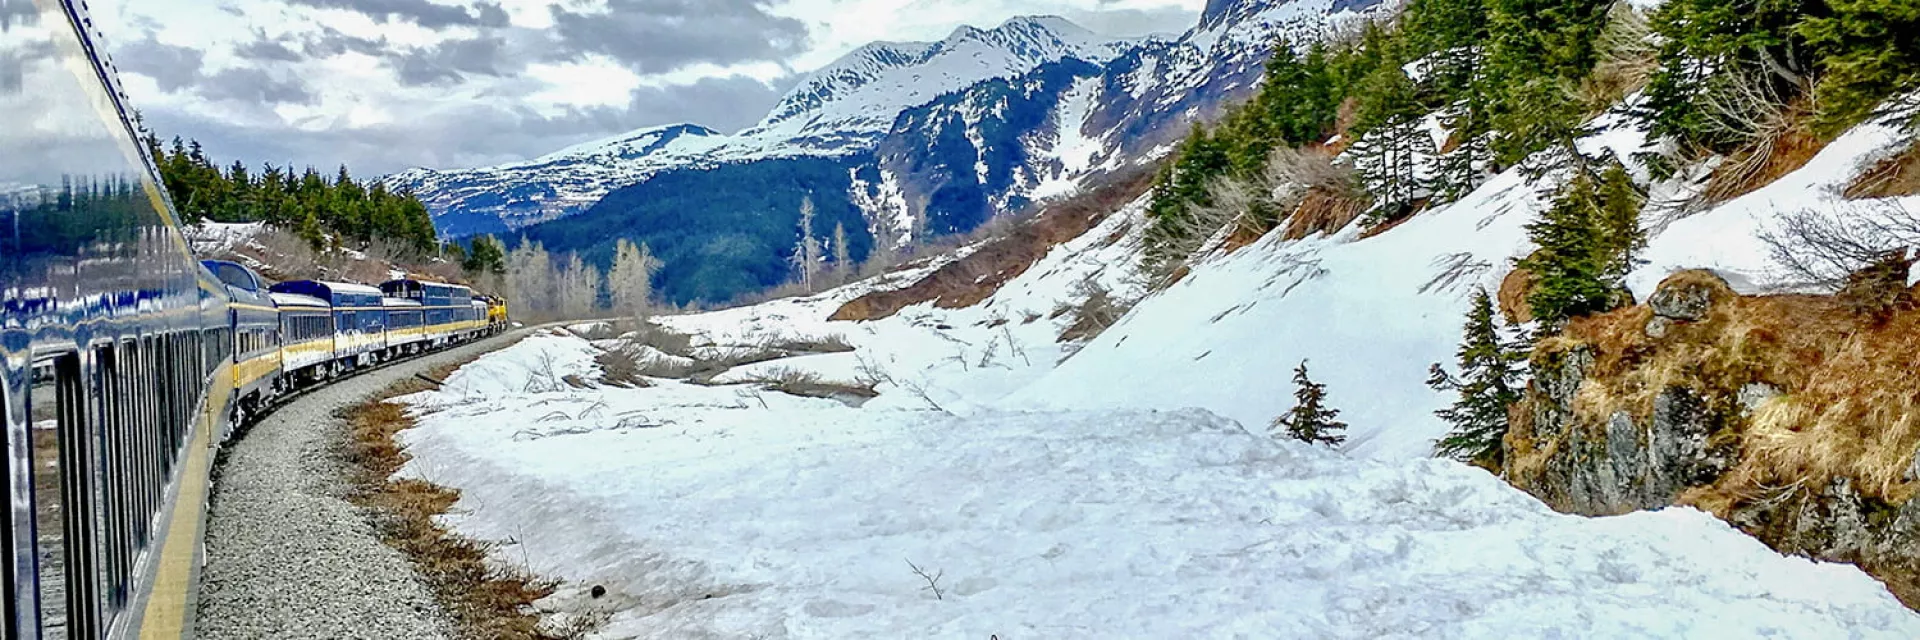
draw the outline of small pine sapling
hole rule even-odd
[[[1345,431],[1348,425],[1337,420],[1339,410],[1326,406],[1326,386],[1322,384],[1313,382],[1308,375],[1307,362],[1303,361],[1296,370],[1293,380],[1296,385],[1296,406],[1286,414],[1276,418],[1272,424],[1272,431],[1277,435],[1282,432],[1290,438],[1311,444],[1339,447],[1346,441]]]
[[[1464,339],[1457,353],[1460,373],[1457,378],[1438,363],[1432,365],[1429,385],[1437,391],[1458,393],[1458,397],[1451,406],[1437,411],[1436,415],[1452,425],[1452,429],[1434,444],[1435,455],[1494,469],[1501,465],[1502,442],[1508,429],[1508,409],[1521,398],[1523,371],[1521,365],[1526,359],[1525,350],[1502,338],[1490,295],[1482,289],[1476,292],[1464,329]]]

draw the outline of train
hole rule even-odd
[[[510,322],[506,302],[454,285],[406,279],[374,284],[316,281],[268,282],[243,264],[201,261],[194,255],[106,56],[81,0],[0,1],[0,258],[0,414],[9,505],[0,541],[0,639],[181,638],[191,634],[213,462],[224,443],[278,402],[346,375],[498,333]]]
[[[204,260],[200,264],[229,290],[232,328],[237,340],[232,386],[235,397],[229,422],[237,427],[291,393],[377,365],[500,333],[507,327],[508,316],[504,299],[476,294],[466,286],[402,278],[374,285],[330,281],[302,280],[267,284],[254,270],[233,261]]]

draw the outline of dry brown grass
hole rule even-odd
[[[1727,291],[1702,322],[1674,324],[1662,339],[1649,338],[1644,330],[1653,313],[1642,305],[1573,321],[1563,335],[1541,343],[1537,354],[1560,354],[1582,346],[1593,348],[1597,359],[1575,400],[1575,424],[1598,429],[1613,412],[1624,409],[1643,419],[1651,414],[1655,397],[1670,387],[1691,388],[1708,401],[1711,415],[1739,416],[1738,391],[1750,382],[1770,385],[1783,393],[1761,404],[1745,419],[1728,419],[1716,439],[1737,438],[1741,453],[1733,469],[1713,485],[1689,491],[1682,501],[1725,516],[1736,507],[1788,486],[1817,492],[1844,477],[1865,496],[1898,505],[1914,497],[1920,486],[1903,478],[1920,445],[1920,387],[1913,384],[1913,371],[1920,369],[1920,312],[1904,308],[1881,322],[1851,312],[1833,296],[1789,295],[1747,297]]]
[[[1536,285],[1537,279],[1531,271],[1523,268],[1515,268],[1503,279],[1496,296],[1499,310],[1509,324],[1526,324],[1533,320],[1530,298]]]
[[[392,477],[410,459],[395,439],[395,434],[416,425],[404,407],[388,399],[428,389],[432,383],[410,377],[386,389],[374,399],[345,412],[351,430],[347,458],[352,466],[356,488],[354,503],[371,511],[374,523],[386,543],[404,553],[440,603],[454,619],[459,637],[477,640],[541,640],[564,637],[542,628],[542,617],[532,609],[533,602],[552,594],[558,583],[535,577],[523,570],[488,562],[489,543],[461,537],[435,522],[435,517],[447,513],[459,499],[458,491],[417,479]],[[442,380],[466,361],[438,367],[426,375]]]
[[[1859,175],[1845,190],[1844,196],[1851,199],[1905,197],[1920,194],[1920,140],[1916,140],[1901,153],[1881,160]]]
[[[1791,103],[1784,116],[1788,123],[1778,131],[1768,130],[1744,148],[1728,157],[1711,175],[1703,192],[1707,201],[1713,203],[1725,202],[1754,191],[1802,167],[1830,142],[1813,132],[1813,108],[1809,98],[1802,97]]]
[[[1360,216],[1370,204],[1364,196],[1321,186],[1315,186],[1308,189],[1300,205],[1288,219],[1282,230],[1283,238],[1289,240],[1299,240],[1315,233],[1334,233],[1344,228]]]

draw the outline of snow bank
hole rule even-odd
[[[837,403],[671,383],[651,389],[518,391],[523,372],[557,361],[566,369],[592,348],[575,338],[540,337],[475,363],[442,389],[409,399],[429,412],[402,438],[415,458],[405,473],[461,488],[456,528],[480,538],[512,541],[499,555],[570,582],[554,606],[616,611],[604,637],[978,638],[1251,637],[1917,637],[1920,623],[1876,582],[1850,567],[1782,557],[1706,515],[1685,509],[1593,520],[1555,514],[1486,473],[1441,461],[1369,462],[1270,438],[1203,411],[1087,411],[1019,413],[984,410],[967,417],[915,409],[850,409]],[[907,563],[938,577],[938,595]],[[608,588],[602,600],[578,595],[594,584]]]

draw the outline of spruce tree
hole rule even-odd
[[[1864,118],[1885,99],[1901,90],[1910,90],[1920,79],[1920,3],[1913,0],[1826,0],[1832,8],[1831,16],[1811,15],[1796,25],[1796,33],[1818,52],[1820,68],[1825,72],[1816,89],[1820,129],[1831,136]]]
[[[1293,380],[1296,386],[1296,406],[1287,413],[1275,419],[1271,428],[1276,434],[1283,433],[1293,439],[1308,443],[1336,447],[1346,442],[1345,431],[1348,425],[1335,419],[1340,414],[1338,410],[1326,406],[1326,385],[1313,382],[1308,375],[1307,364],[1304,360],[1296,370]]]
[[[1508,408],[1521,399],[1523,364],[1526,359],[1525,352],[1502,338],[1490,296],[1483,288],[1476,291],[1464,330],[1463,341],[1457,353],[1460,374],[1457,378],[1438,363],[1432,365],[1429,385],[1438,392],[1456,392],[1458,396],[1452,405],[1435,413],[1454,427],[1435,443],[1434,453],[1438,456],[1495,468],[1501,464],[1502,442],[1508,428]]]
[[[1517,264],[1535,274],[1538,283],[1528,299],[1534,315],[1548,331],[1557,330],[1573,317],[1610,310],[1622,300],[1623,282],[1645,240],[1637,222],[1641,199],[1623,168],[1616,164],[1597,176],[1581,170],[1540,218],[1526,227],[1538,250]]]
[[[1639,214],[1645,200],[1634,185],[1624,166],[1615,161],[1599,177],[1599,201],[1596,211],[1597,217],[1595,223],[1602,240],[1601,250],[1606,264],[1604,279],[1618,288],[1632,270],[1639,262],[1639,253],[1645,249],[1646,239],[1640,225]]]
[[[1491,125],[1502,134],[1493,140],[1497,160],[1503,165],[1513,165],[1534,152],[1557,146],[1569,146],[1578,135],[1585,115],[1569,90],[1591,71],[1596,61],[1594,45],[1604,25],[1612,0],[1487,0],[1489,31],[1487,69],[1492,86],[1499,88],[1491,105]]]

